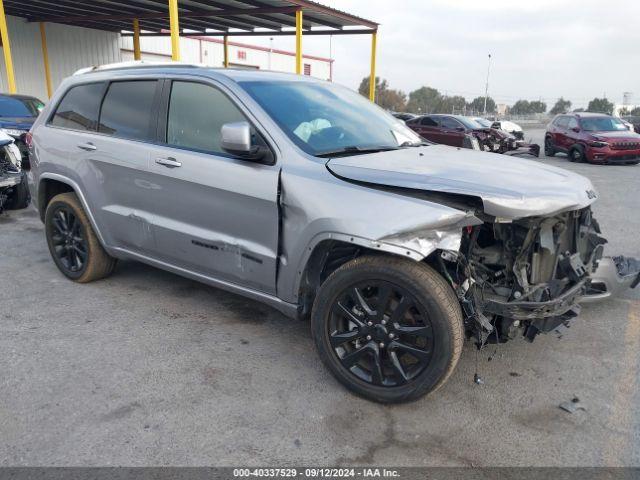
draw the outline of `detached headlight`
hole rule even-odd
[[[609,146],[610,145],[606,142],[600,141],[593,141],[589,143],[590,146],[598,148],[601,148]]]
[[[24,134],[27,133],[27,130],[11,129],[3,129],[7,134],[13,137],[19,138],[20,137]]]

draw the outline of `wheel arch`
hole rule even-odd
[[[60,174],[48,173],[43,173],[40,177],[38,182],[37,197],[37,206],[41,220],[44,222],[45,214],[47,206],[56,195],[63,193],[74,193],[78,198],[83,208],[86,213],[99,241],[104,248],[105,244],[104,239],[97,225],[91,210],[89,207],[84,194],[78,184],[71,179]]]
[[[309,317],[314,300],[320,287],[331,274],[344,264],[356,258],[364,256],[387,256],[395,258],[403,258],[417,262],[427,262],[434,252],[439,251],[439,247],[435,245],[430,251],[423,250],[419,252],[410,248],[393,245],[383,242],[369,240],[347,235],[331,234],[318,239],[307,249],[307,254],[303,260],[302,265],[297,271],[296,294],[300,317],[305,319]]]

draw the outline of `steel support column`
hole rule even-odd
[[[377,39],[377,32],[372,33],[371,56],[371,66],[369,92],[369,97],[372,102],[375,102],[376,90],[376,61]]]
[[[51,98],[53,92],[51,78],[47,44],[45,26],[45,22],[40,22],[39,25],[41,40],[41,45],[46,85],[48,98]]]
[[[133,40],[134,60],[141,60],[140,36],[140,30],[139,21],[136,17],[133,21]]]
[[[296,73],[301,75],[302,71],[302,41],[303,19],[303,14],[302,10],[297,10],[295,18],[296,18]]]
[[[3,1],[0,0],[0,35],[2,43],[4,57],[7,76],[9,93],[15,94],[17,92],[16,87],[15,78],[8,31]]]
[[[223,38],[224,61],[224,68],[228,68],[229,67],[229,63],[228,36],[225,35]]]
[[[169,2],[170,27],[171,35],[172,57],[173,61],[180,61],[179,29],[178,8],[178,0],[168,0]]]

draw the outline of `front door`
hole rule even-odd
[[[279,165],[264,164],[232,157],[221,149],[221,127],[227,123],[245,121],[255,125],[250,116],[238,106],[231,95],[217,86],[199,81],[175,80],[166,82],[163,97],[162,124],[159,129],[159,143],[151,153],[149,165],[152,188],[148,191],[152,201],[154,230],[157,250],[155,256],[173,265],[268,293],[275,293],[275,279],[279,230],[278,197]],[[262,142],[262,137],[254,126],[254,138]]]

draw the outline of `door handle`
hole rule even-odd
[[[168,168],[174,168],[181,167],[182,163],[176,160],[176,159],[172,157],[169,157],[165,158],[156,158],[155,162],[160,165],[162,165]]]
[[[97,148],[93,143],[89,142],[82,144],[78,144],[77,147],[83,150],[88,151],[93,151],[97,150]]]

